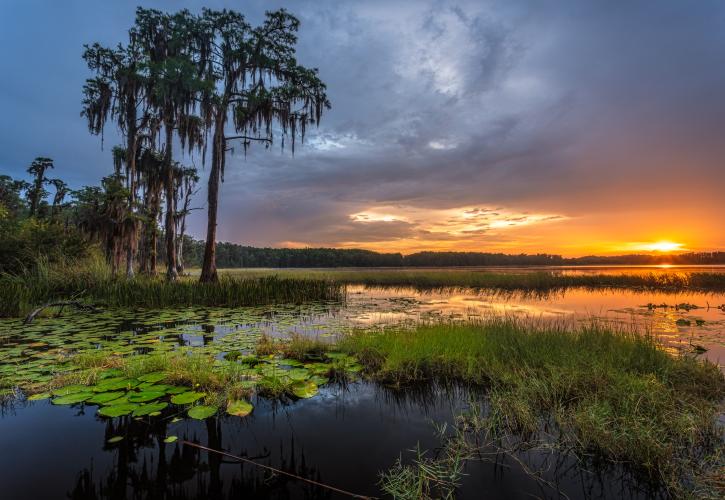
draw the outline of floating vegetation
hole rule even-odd
[[[241,400],[237,400],[233,401],[229,401],[227,404],[227,412],[228,414],[240,417],[244,417],[250,414],[253,410],[253,405],[247,401]]]
[[[210,417],[214,416],[218,412],[218,408],[214,406],[199,405],[193,407],[189,409],[187,413],[189,417],[199,420],[203,420]]]

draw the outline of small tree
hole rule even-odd
[[[188,167],[178,166],[176,170],[176,189],[175,198],[177,207],[181,207],[177,212],[175,221],[176,225],[177,245],[176,244],[177,258],[177,270],[180,275],[183,274],[185,265],[183,257],[185,232],[186,232],[186,217],[191,211],[191,197],[199,191],[195,187],[199,181],[199,176],[196,168],[192,167]]]
[[[28,168],[27,172],[35,177],[33,182],[28,191],[28,196],[30,203],[30,217],[37,216],[41,200],[48,194],[44,189],[44,185],[46,182],[45,174],[48,169],[54,168],[53,161],[52,159],[43,157],[37,157]]]

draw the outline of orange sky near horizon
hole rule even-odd
[[[312,244],[301,241],[284,241],[282,246],[295,248],[317,246],[327,246],[339,248],[360,248],[389,253],[398,252],[406,254],[422,251],[460,251],[518,253],[549,253],[572,257],[588,255],[652,254],[658,255],[706,251],[719,251],[725,249],[725,233],[713,230],[713,219],[709,217],[698,218],[676,207],[658,209],[651,207],[619,213],[604,212],[574,216],[549,212],[516,212],[500,207],[492,208],[466,207],[444,210],[436,210],[399,206],[376,206],[362,212],[350,215],[350,225],[364,232],[365,228],[381,232],[381,237],[376,241],[337,241],[326,244]]]

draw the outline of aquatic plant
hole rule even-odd
[[[560,441],[580,452],[627,464],[653,480],[664,481],[671,491],[681,489],[695,469],[702,453],[723,445],[722,432],[714,425],[718,406],[725,394],[725,379],[717,365],[688,356],[674,357],[660,349],[652,337],[628,331],[616,331],[593,323],[574,330],[547,326],[534,326],[508,318],[498,318],[485,321],[453,324],[422,325],[410,330],[361,331],[342,339],[339,348],[358,357],[370,375],[386,383],[400,386],[428,380],[458,381],[487,388],[490,431],[532,439],[546,423],[558,430]]]

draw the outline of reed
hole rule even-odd
[[[48,302],[77,296],[84,300],[110,307],[131,307],[160,308],[176,306],[212,306],[231,307],[289,303],[297,304],[312,301],[341,301],[345,295],[344,285],[326,279],[279,277],[275,276],[243,277],[222,276],[217,283],[199,283],[196,279],[184,278],[176,282],[168,282],[160,278],[140,276],[133,279],[112,276],[104,262],[92,259],[81,263],[70,263],[50,266],[41,261],[32,269],[16,275],[5,274],[0,276],[0,316],[23,316],[33,308]]]
[[[452,381],[479,386],[487,390],[487,423],[490,433],[501,436],[510,435],[533,442],[540,437],[541,429],[556,429],[561,447],[630,466],[676,493],[696,475],[705,458],[724,446],[722,429],[717,427],[718,408],[725,395],[725,377],[714,363],[686,356],[674,357],[663,351],[651,336],[630,331],[618,331],[595,324],[574,329],[532,324],[508,318],[499,317],[465,324],[430,324],[406,330],[361,331],[342,339],[338,347],[356,356],[374,378],[399,387],[428,380]]]

